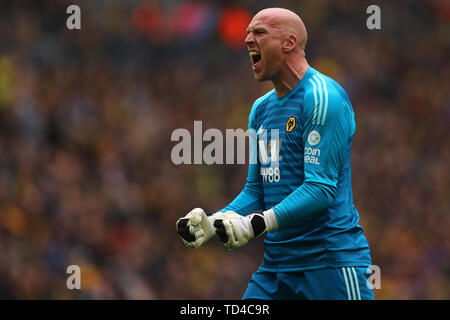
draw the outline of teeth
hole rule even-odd
[[[250,51],[252,52],[249,52],[250,56],[258,55],[258,53],[254,51]]]

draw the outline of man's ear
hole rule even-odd
[[[290,34],[288,37],[283,40],[282,45],[282,51],[285,52],[289,52],[293,50],[297,45],[297,36],[296,38],[295,34]]]

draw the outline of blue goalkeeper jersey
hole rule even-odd
[[[307,71],[299,83],[289,93],[282,97],[277,96],[274,89],[255,101],[249,116],[249,126],[251,150],[251,156],[246,184],[241,193],[226,207],[220,211],[234,211],[242,215],[246,215],[255,211],[273,209],[280,228],[266,234],[264,242],[265,252],[260,269],[267,271],[297,271],[331,267],[358,266],[370,266],[371,262],[369,246],[359,222],[359,215],[353,203],[351,179],[351,147],[355,129],[354,113],[347,94],[337,82],[309,66]]]

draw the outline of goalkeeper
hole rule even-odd
[[[208,217],[201,208],[194,209],[177,222],[177,230],[187,247],[198,248],[216,234],[229,251],[240,247],[257,237],[264,235],[265,252],[263,262],[250,280],[242,299],[373,299],[373,291],[367,283],[368,275],[367,271],[371,263],[369,246],[359,222],[359,215],[353,203],[350,154],[355,128],[354,113],[347,94],[338,83],[309,66],[305,58],[305,49],[307,34],[304,24],[298,15],[285,9],[273,8],[262,10],[254,16],[248,27],[246,43],[250,56],[255,79],[259,81],[270,80],[275,88],[255,101],[249,115],[249,131],[257,133],[250,136],[251,148],[251,160],[244,190],[226,207]]]

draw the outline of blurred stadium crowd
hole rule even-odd
[[[255,99],[270,89],[270,83],[258,83],[253,80],[248,55],[242,43],[249,18],[263,7],[282,6],[301,14],[309,33],[307,57],[312,66],[340,82],[347,91],[355,109],[357,125],[352,157],[354,198],[372,251],[373,263],[381,267],[381,289],[374,292],[377,299],[450,299],[450,181],[449,177],[450,79],[449,39],[450,3],[444,0],[379,2],[383,30],[371,31],[366,28],[366,8],[370,3],[363,1],[151,1],[0,1],[0,298],[37,299],[240,299],[252,274],[260,263],[263,252],[261,239],[229,254],[216,239],[194,252],[183,246],[175,231],[175,221],[197,205],[210,212],[224,207],[242,189],[246,174],[246,165],[174,165],[171,161],[171,132],[178,127],[193,131],[193,120],[203,120],[203,128],[246,128],[250,107]],[[78,4],[81,9],[82,30],[69,31],[66,26],[68,4]],[[67,290],[68,265],[80,265],[82,290]]]

